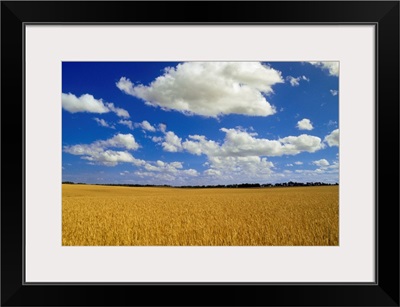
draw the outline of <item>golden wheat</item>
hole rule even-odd
[[[63,185],[62,208],[62,245],[118,246],[122,245],[135,246],[186,246],[273,246],[314,245],[339,245],[339,197],[338,186],[238,189],[193,189],[138,187],[119,187],[84,185]]]

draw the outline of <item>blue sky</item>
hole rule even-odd
[[[274,183],[291,181],[304,182],[319,181],[332,183],[338,182],[339,160],[339,62],[332,62],[63,62],[62,70],[62,180],[89,183],[161,184],[176,185],[198,185],[244,183]]]

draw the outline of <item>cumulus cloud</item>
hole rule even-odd
[[[148,171],[150,171],[166,173],[177,176],[198,176],[199,174],[197,170],[191,169],[183,169],[183,163],[178,161],[172,162],[169,163],[158,160],[153,164],[147,163],[144,168]]]
[[[301,120],[297,122],[297,123],[296,127],[300,130],[312,130],[313,128],[311,121],[308,119],[305,118]]]
[[[336,90],[330,90],[330,92],[332,95],[333,96],[337,96],[338,95],[338,91]]]
[[[217,176],[215,175],[223,176],[226,178],[232,177],[237,179],[235,180],[244,180],[245,178],[254,180],[260,178],[270,175],[274,166],[273,162],[266,160],[268,159],[264,157],[254,156],[236,157],[238,156],[216,156],[212,157],[209,157],[211,168],[205,171],[204,174],[211,176]]]
[[[303,165],[303,162],[299,161],[294,162],[295,165]]]
[[[135,123],[135,127],[139,127],[146,131],[155,132],[156,130],[157,129],[148,122],[149,121],[144,120],[143,122],[139,123]]]
[[[339,170],[339,163],[338,161],[334,161],[334,162],[327,167],[327,168],[332,170],[337,171]]]
[[[128,163],[132,163],[135,165],[139,165],[143,162],[135,158],[128,152],[124,151],[106,150],[96,149],[85,147],[79,147],[79,145],[75,145],[77,146],[73,148],[66,148],[64,151],[74,155],[81,155],[82,159],[94,162],[93,164],[101,164],[107,166],[114,166],[122,162]]]
[[[322,167],[324,167],[330,165],[330,163],[325,159],[321,159],[319,160],[313,161],[312,163],[317,166]]]
[[[104,103],[102,99],[95,99],[92,95],[88,94],[84,94],[78,97],[71,93],[65,94],[67,93],[62,93],[62,107],[67,111],[71,113],[83,112],[103,114],[104,113],[113,112],[117,114],[117,116],[129,118],[129,114],[126,110],[119,108],[115,107],[113,103]]]
[[[313,181],[319,181],[315,178],[321,177],[318,175],[327,174],[335,174],[339,173],[335,170],[333,171],[328,170],[325,168],[316,168],[318,169],[310,170],[295,170],[295,173],[306,175],[308,175],[311,179]],[[321,181],[327,182],[332,180],[321,179],[323,180]],[[335,177],[337,177],[336,175]],[[331,178],[333,178],[332,176]]]
[[[185,182],[185,179],[196,177],[200,175],[197,170],[193,169],[183,169],[183,163],[178,161],[170,162],[170,163],[159,160],[153,162],[145,162],[143,166],[144,170],[136,171],[135,174],[136,175],[143,178],[147,177],[157,181],[160,183],[162,182],[181,181]]]
[[[122,176],[132,174],[142,178],[152,178],[153,182],[157,182],[162,184],[182,181],[183,185],[188,179],[197,177],[200,175],[198,171],[191,168],[184,170],[183,163],[178,161],[166,162],[160,160],[154,161],[147,161],[135,158],[128,150],[135,150],[139,148],[139,144],[137,144],[132,134],[117,134],[113,137],[106,140],[99,140],[89,144],[79,144],[71,146],[64,146],[64,152],[74,155],[81,156],[82,159],[89,161],[89,164],[99,164],[107,166],[115,166],[121,163],[130,163],[139,169],[134,172],[125,171],[118,173]],[[115,150],[115,148],[121,148],[125,150]]]
[[[121,108],[115,107],[113,103],[106,103],[106,105],[109,109],[111,111],[115,113],[118,117],[128,118],[130,117],[129,112]]]
[[[297,154],[301,152],[308,152],[312,153],[324,148],[325,146],[321,141],[319,137],[303,134],[299,136],[291,136],[280,139],[279,140],[283,145],[281,150],[281,154],[293,155]]]
[[[309,182],[313,181],[314,182],[328,182],[333,183],[338,182],[339,165],[339,161],[333,161],[330,163],[325,159],[320,159],[311,163],[318,167],[314,169],[298,169],[293,172],[284,170],[283,172],[273,174],[275,178],[281,177],[280,180],[285,181]]]
[[[214,169],[208,169],[204,171],[204,174],[208,176],[218,176],[218,177],[222,175],[221,171]]]
[[[99,125],[103,127],[112,128],[110,129],[114,129],[116,128],[112,125],[111,125],[104,120],[105,119],[93,118],[98,124]]]
[[[166,132],[166,125],[162,123],[161,122],[158,126],[159,130],[164,133]]]
[[[192,154],[199,155],[204,154],[209,156],[212,155],[217,155],[220,153],[221,149],[221,145],[216,142],[211,140],[207,140],[205,136],[197,135],[189,135],[189,139],[188,139],[182,144],[182,148],[183,148],[187,151]]]
[[[96,113],[107,113],[110,111],[104,104],[101,99],[99,100],[95,99],[92,95],[86,94],[80,96],[79,98],[74,95],[70,93],[66,94],[62,92],[62,107],[67,111],[71,113],[83,112]]]
[[[330,147],[337,146],[338,148],[339,144],[339,129],[335,129],[328,135],[324,138],[324,140]]]
[[[209,168],[203,171],[203,175],[211,178],[222,180],[226,182],[236,182],[246,180],[250,182],[267,179],[273,174],[274,164],[266,158],[270,157],[288,155],[294,155],[304,152],[315,152],[326,147],[319,137],[304,134],[297,136],[290,136],[274,140],[270,140],[257,137],[257,133],[253,132],[248,132],[240,127],[230,129],[226,128],[219,129],[226,134],[222,142],[207,139],[204,135],[190,135],[184,140],[173,132],[169,131],[165,132],[164,137],[152,140],[162,145],[164,151],[171,152],[187,152],[197,156],[205,155],[208,161],[203,165]],[[303,162],[296,162],[295,165],[299,165]]]
[[[98,148],[102,149],[110,147],[119,148],[124,148],[130,150],[135,150],[139,148],[139,145],[135,140],[132,134],[122,134],[118,133],[111,138],[106,140],[99,140],[92,143],[88,145],[76,145],[68,147],[68,146],[64,148],[91,148],[95,149]]]
[[[164,141],[162,144],[164,151],[171,152],[177,152],[182,150],[182,145],[181,143],[182,139],[177,136],[174,132],[170,131],[167,131],[165,135]]]
[[[329,126],[333,126],[337,125],[337,121],[329,120],[330,121],[326,124]]]
[[[202,174],[213,177],[220,176],[220,179],[233,180],[244,180],[244,178],[255,180],[265,178],[273,173],[274,166],[272,162],[267,160],[267,156],[295,155],[304,152],[315,152],[325,147],[320,138],[304,134],[299,136],[290,136],[276,140],[270,140],[256,137],[256,133],[250,133],[240,128],[232,129],[222,128],[221,131],[225,132],[225,137],[222,143],[211,140],[202,135],[191,135],[185,140],[184,140],[171,131],[166,132],[162,144],[164,151],[173,152],[179,152],[184,151],[196,155],[205,155],[208,161],[204,165],[209,167]],[[236,179],[231,176],[237,177]]]
[[[292,87],[293,86],[299,86],[301,80],[307,81],[311,81],[307,77],[303,75],[304,76],[300,76],[296,78],[292,76],[289,76],[285,79],[288,80]]]
[[[177,178],[174,176],[170,174],[166,173],[160,173],[141,171],[137,171],[133,173],[138,177],[146,179],[147,178],[151,178],[151,183],[154,184],[163,184],[167,182],[169,183],[172,182],[176,181]]]
[[[322,69],[323,70],[327,70],[330,76],[339,76],[339,62],[337,61],[326,61],[324,62],[308,62],[311,64]]]
[[[135,150],[139,148],[140,147],[138,143],[135,140],[134,136],[131,134],[121,134],[119,133],[110,139],[103,141],[98,141],[94,143],[98,144],[103,147],[120,147],[125,148],[129,150]]]
[[[225,138],[222,144],[216,142],[212,140],[208,140],[205,136],[197,135],[189,135],[189,138],[184,141],[172,132],[169,144],[173,144],[178,151],[185,150],[190,153],[197,155],[204,154],[208,156],[258,156],[271,156],[294,155],[304,152],[314,152],[324,148],[324,145],[319,137],[303,134],[299,136],[290,136],[276,140],[272,140],[261,138],[257,138],[245,131],[234,129],[221,128],[221,131],[225,132]]]
[[[129,153],[125,151],[120,151],[106,150],[104,151],[91,153],[82,157],[82,158],[86,160],[91,161],[108,166],[114,166],[122,162],[128,163],[132,163],[136,165],[140,165],[141,164],[141,160],[136,159]]]
[[[236,155],[241,156],[254,154],[258,155],[269,156],[294,155],[304,151],[309,152],[314,152],[324,147],[320,138],[303,134],[299,136],[290,136],[276,140],[271,140],[253,137],[246,132],[235,130],[237,129],[229,129],[223,128],[220,130],[226,133],[225,141],[221,149],[224,154],[229,155]]]
[[[132,121],[128,120],[119,120],[119,122],[118,123],[126,126],[130,129],[132,130],[134,129]]]
[[[80,144],[69,146],[64,146],[63,150],[69,154],[82,156],[82,159],[109,166],[114,166],[121,162],[129,162],[135,165],[142,165],[145,161],[136,159],[128,152],[125,150],[135,150],[139,148],[139,145],[131,134],[117,134],[113,137],[106,140],[99,140],[89,144]],[[126,151],[115,151],[108,148],[122,148]]]
[[[339,164],[338,161],[334,161],[331,165],[326,159],[322,159],[311,162],[319,168],[309,170],[311,169],[296,170],[295,173],[301,176],[302,181],[308,181],[307,178],[310,178],[310,181],[336,182],[338,181]]]
[[[144,100],[148,105],[157,106],[166,110],[175,110],[188,115],[195,114],[210,117],[216,117],[227,114],[239,114],[253,116],[267,116],[276,113],[275,109],[264,96],[274,92],[272,88],[275,84],[284,82],[280,72],[258,62],[186,62],[173,67],[166,68],[163,75],[158,77],[148,86],[140,84],[135,85],[127,77],[121,77],[116,86],[125,93]]]

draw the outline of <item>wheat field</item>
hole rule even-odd
[[[62,185],[62,245],[68,246],[280,246],[339,245],[339,186],[262,188],[241,189],[237,188],[184,189],[161,187],[131,187],[83,185]]]

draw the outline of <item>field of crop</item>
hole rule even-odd
[[[121,245],[144,246],[255,246],[338,245],[339,241],[339,186],[237,189],[192,189],[137,187],[119,187],[84,185],[62,185],[62,245],[67,246],[116,246]]]

